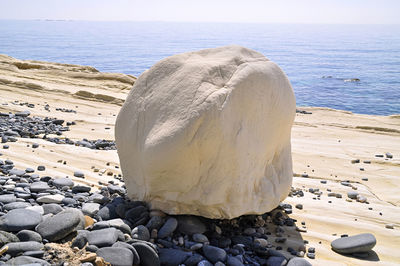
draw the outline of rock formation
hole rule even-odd
[[[124,179],[129,197],[149,202],[154,209],[159,209],[170,214],[192,214],[212,218],[232,218],[245,214],[259,214],[272,210],[288,195],[292,180],[292,165],[290,139],[292,125],[296,110],[294,94],[288,79],[280,68],[261,54],[253,50],[238,46],[227,46],[175,55],[162,60],[141,75],[131,90],[117,118],[115,131],[117,147]]]

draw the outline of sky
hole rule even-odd
[[[52,19],[110,21],[174,21],[197,22],[231,22],[266,23],[306,23],[329,24],[400,24],[400,0],[200,0],[196,1],[192,0],[0,0],[0,19]]]

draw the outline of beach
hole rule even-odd
[[[283,246],[283,250],[292,245],[300,245],[304,240],[308,241],[307,247],[315,247],[315,259],[306,258],[314,265],[399,265],[400,255],[397,251],[400,244],[400,181],[400,115],[383,116],[354,114],[346,111],[315,107],[299,107],[292,130],[293,180],[293,191],[303,190],[304,196],[291,195],[283,202],[293,205],[293,212],[288,216],[297,220],[296,225],[301,226],[301,222],[305,222],[306,232],[293,232],[294,237],[288,236],[288,240]],[[58,138],[68,138],[75,141],[84,139],[93,140],[101,139],[113,141],[115,119],[136,78],[129,75],[99,72],[92,67],[35,61],[23,61],[0,54],[0,113],[30,111],[30,116],[53,117],[76,123]],[[46,170],[39,174],[57,177],[70,176],[75,182],[92,186],[93,190],[112,180],[117,184],[121,184],[118,154],[116,150],[91,149],[67,144],[56,144],[40,138],[21,138],[16,142],[7,142],[8,150],[0,146],[1,160],[11,159],[17,168],[22,169],[44,165]],[[352,235],[360,233],[372,233],[376,238],[375,254],[362,258],[341,255],[331,250],[330,242],[345,234]],[[354,191],[366,198],[366,202],[351,200],[346,196],[349,191]],[[85,178],[73,177],[75,171],[80,171],[84,173]],[[33,143],[40,144],[38,149],[31,149]],[[339,193],[342,197],[333,196],[328,193]],[[303,208],[295,208],[300,203]]]

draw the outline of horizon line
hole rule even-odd
[[[400,26],[400,23],[339,23],[335,22],[335,23],[320,22],[316,23],[312,22],[263,22],[239,21],[241,22],[235,21],[182,21],[176,20],[178,21],[168,20],[104,20],[68,19],[31,19],[9,18],[0,18],[0,21],[35,21],[70,22],[139,22],[137,23],[143,22],[147,23],[151,22],[154,23],[210,23],[233,24],[279,24],[296,25],[300,24],[301,25],[377,25],[396,26]]]

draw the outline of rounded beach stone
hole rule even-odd
[[[129,197],[150,202],[153,209],[158,209],[170,214],[192,214],[212,218],[233,218],[244,214],[264,213],[273,209],[287,196],[290,190],[293,177],[290,139],[291,129],[295,117],[296,107],[293,90],[287,77],[278,66],[256,51],[238,46],[228,46],[175,55],[162,60],[141,75],[135,83],[118,115],[115,128],[115,136],[124,179]]]
[[[295,257],[291,259],[290,259],[287,265],[288,266],[312,266],[312,264],[305,259],[296,257]]]
[[[171,217],[170,217],[160,229],[158,232],[158,238],[162,239],[170,235],[174,232],[177,227],[178,222],[177,221],[175,218]]]
[[[139,255],[140,259],[140,265],[145,266],[160,266],[160,262],[159,257],[156,251],[145,243],[137,242],[136,243],[132,243],[132,245],[135,249]]]
[[[96,253],[98,256],[104,258],[104,260],[112,265],[125,266],[129,266],[133,265],[133,255],[131,251],[129,249],[116,247],[105,247],[97,250]]]
[[[42,238],[40,234],[34,231],[28,230],[21,230],[21,231],[16,234],[16,235],[21,242],[28,241],[42,242]]]
[[[41,223],[37,226],[35,230],[45,239],[52,241],[56,241],[62,239],[69,234],[77,230],[81,224],[82,220],[84,221],[83,215],[81,211],[76,209],[67,209],[53,216],[46,219]]]
[[[39,224],[42,220],[42,215],[39,213],[32,210],[26,209],[15,209],[9,211],[6,215],[2,216],[0,221],[2,230],[13,232],[17,232],[26,229],[32,229]]]
[[[226,260],[227,255],[225,250],[220,248],[209,245],[204,245],[202,249],[205,257],[210,261],[213,263],[220,261],[222,262]]]
[[[360,234],[348,237],[343,237],[332,241],[331,246],[333,250],[339,253],[346,254],[358,253],[367,252],[371,250],[376,244],[376,239],[373,234],[367,233],[363,233],[365,234]]]
[[[38,181],[39,182],[35,182],[30,185],[30,188],[31,192],[40,192],[50,189],[50,188],[46,182]]]
[[[35,241],[27,241],[25,242],[15,242],[9,243],[7,244],[8,248],[9,249],[5,252],[10,255],[14,256],[27,251],[35,251],[40,250],[45,246],[41,243],[39,243]]]
[[[166,249],[164,248],[159,250],[159,257],[161,265],[170,266],[180,265],[184,263],[186,259],[190,257],[192,254],[191,252],[187,252],[177,249]]]
[[[74,186],[74,182],[69,178],[57,178],[52,181],[53,185],[59,188],[61,188],[65,186],[69,187],[73,187]]]
[[[149,241],[150,239],[150,233],[146,226],[140,225],[132,229],[132,237],[133,239],[137,239],[145,241]]]
[[[59,194],[55,194],[53,195],[47,195],[39,197],[36,201],[39,203],[57,203],[57,204],[62,202],[65,197],[63,195]]]
[[[118,239],[119,232],[117,229],[113,228],[108,228],[104,229],[96,230],[90,232],[87,237],[89,245],[94,245],[98,247],[103,247],[112,246]]]

